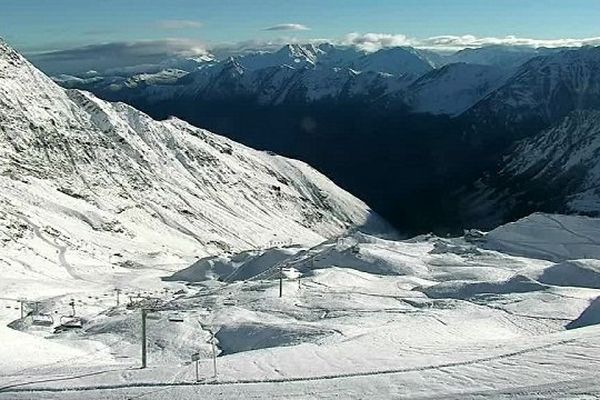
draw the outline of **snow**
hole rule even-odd
[[[500,68],[483,65],[458,63],[448,65],[425,74],[405,89],[406,93],[406,100],[414,112],[425,112],[433,114],[459,115],[490,93],[498,88],[508,77],[507,71]]]
[[[575,260],[559,263],[542,269],[542,270],[534,271],[529,275],[539,282],[551,285],[562,286],[569,286],[600,289],[600,261],[595,259],[590,260]]]
[[[581,315],[575,320],[571,322],[567,325],[567,329],[575,329],[587,326],[595,325],[600,324],[600,296],[590,303],[589,307],[585,309]]]
[[[600,231],[600,220],[582,216],[559,216],[541,213],[536,213],[517,221],[501,226],[488,233],[485,237],[486,241],[485,247],[515,255],[522,255],[549,260],[557,262],[561,261],[591,258],[600,259],[600,241],[596,239]],[[540,235],[540,231],[545,233]]]
[[[586,213],[598,213],[600,209],[600,197],[597,189],[597,185],[600,178],[600,164],[597,156],[600,145],[599,137],[600,115],[597,111],[588,110],[586,111],[573,111],[553,126],[527,140],[521,142],[510,155],[501,174],[513,177],[530,176],[533,180],[545,182],[546,186],[552,187],[557,193],[564,189],[564,181],[573,182],[565,193],[567,207],[572,211]]]
[[[600,71],[598,67],[600,59],[600,48],[591,46],[577,49],[547,52],[524,63],[514,73],[499,89],[493,92],[467,112],[473,118],[480,118],[487,119],[495,115],[503,119],[503,123],[509,124],[531,120],[538,120],[546,124],[555,123],[574,110],[598,109],[600,88],[598,76]]]
[[[514,398],[599,397],[597,371],[600,366],[600,327],[598,323],[597,246],[599,219],[540,214],[503,226],[478,238],[439,238],[429,235],[406,240],[377,237],[358,228],[385,229],[385,225],[360,202],[304,163],[255,151],[174,119],[159,123],[125,105],[102,102],[88,93],[62,90],[2,43],[0,47],[0,214],[0,399],[245,398]],[[148,368],[140,369],[142,308],[148,309],[147,326]],[[72,303],[84,327],[54,332],[62,317],[72,314]],[[53,315],[53,326],[34,325],[34,314]],[[213,376],[211,334],[216,334],[217,376]],[[192,353],[200,353],[200,381],[196,383]]]
[[[397,241],[356,233],[309,248],[282,247],[207,258],[177,276],[190,281],[181,292],[182,282],[160,282],[159,275],[126,281],[153,294],[162,304],[148,323],[149,369],[138,370],[140,311],[115,306],[114,296],[92,300],[88,306],[80,306],[86,322],[83,331],[56,335],[34,331],[26,325],[13,335],[2,335],[7,341],[21,341],[15,334],[25,335],[39,347],[48,342],[71,343],[83,352],[80,364],[60,362],[76,355],[52,346],[44,347],[49,363],[34,362],[28,354],[19,354],[20,366],[1,365],[5,388],[0,397],[18,398],[51,398],[59,390],[61,398],[113,398],[141,396],[156,399],[201,396],[228,398],[244,393],[279,398],[312,398],[316,392],[327,398],[342,392],[348,398],[386,398],[391,394],[405,397],[428,396],[475,398],[485,393],[493,397],[505,396],[551,398],[556,394],[573,391],[595,395],[600,391],[591,371],[600,364],[599,324],[569,330],[582,315],[586,325],[596,323],[595,299],[600,295],[600,290],[574,282],[539,282],[535,279],[564,266],[526,256],[514,256],[483,248],[462,239],[442,239],[428,236],[406,241]],[[218,376],[213,378],[209,329],[217,334]],[[283,277],[283,297],[279,299],[279,266],[303,272],[301,277]],[[194,385],[194,367],[188,362],[191,352],[200,352],[200,385]],[[598,260],[586,260],[573,263],[593,271]],[[552,230],[539,223],[538,236],[555,237]],[[504,236],[521,233],[518,224],[505,227]],[[0,309],[3,315],[18,319],[18,310]],[[544,243],[530,247],[531,254],[537,255],[546,247]],[[579,223],[583,230],[597,221],[590,218]],[[158,294],[164,284],[175,285],[167,294]],[[175,313],[183,318],[184,322],[168,322]],[[222,279],[233,271],[239,273],[238,278]],[[89,292],[73,295],[76,301]],[[551,216],[561,220],[569,217]]]

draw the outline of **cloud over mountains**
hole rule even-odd
[[[34,54],[27,56],[34,64],[49,74],[66,73],[79,73],[83,71],[94,70],[100,71],[131,66],[155,65],[168,58],[175,57],[195,57],[208,54],[205,45],[198,41],[187,39],[163,39],[157,40],[126,42],[113,42],[84,46],[71,49]]]
[[[495,45],[534,47],[567,47],[596,46],[600,45],[600,37],[595,37],[576,39],[569,38],[549,39],[522,38],[514,36],[496,37],[479,37],[472,35],[442,35],[425,38],[412,38],[403,34],[373,33],[359,33],[355,32],[338,39],[300,39],[293,37],[277,37],[266,40],[258,39],[228,43],[219,43],[208,46],[197,39],[181,38],[125,42],[113,42],[89,45],[70,49],[31,54],[27,56],[34,64],[49,74],[80,74],[89,70],[104,71],[114,69],[135,67],[141,71],[150,71],[166,59],[176,57],[196,57],[211,53],[220,58],[239,55],[257,51],[272,51],[288,43],[315,43],[330,42],[335,44],[353,46],[369,52],[391,47],[408,46],[448,52],[469,48],[476,48]],[[201,26],[201,22],[189,20],[159,20],[159,26],[166,30],[195,29]],[[301,31],[310,29],[304,25],[293,23],[285,23],[263,28],[267,31]]]

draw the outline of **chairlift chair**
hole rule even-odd
[[[179,313],[171,313],[168,318],[169,322],[184,322],[184,316]]]
[[[62,327],[68,329],[77,329],[82,328],[82,322],[81,318],[73,316],[61,316],[60,321]]]
[[[32,324],[38,326],[51,326],[54,324],[54,320],[51,314],[43,313],[38,313],[40,314],[36,314],[32,315]]]
[[[160,320],[161,316],[157,313],[156,313],[151,312],[147,314],[146,318],[150,320]]]

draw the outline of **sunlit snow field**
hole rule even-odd
[[[39,279],[9,275],[10,267],[0,263],[1,282],[0,335],[0,399],[107,399],[130,398],[166,399],[198,397],[223,398],[591,398],[600,397],[600,324],[600,266],[599,219],[536,214],[525,219],[499,228],[481,237],[476,232],[454,240],[427,236],[396,242],[356,233],[312,247],[290,246],[211,257],[182,265],[125,267],[106,274],[92,274],[88,265],[71,257],[69,248],[48,257],[64,257],[74,271],[57,279],[58,271],[44,271],[43,264],[29,265]],[[68,302],[73,299],[85,325],[80,329],[53,334],[53,327],[32,326],[30,316],[21,320],[16,298],[27,296],[41,301],[40,310],[54,315],[69,314]],[[140,369],[141,310],[126,305],[146,297],[154,297],[159,310],[148,318],[148,369]],[[216,332],[218,376],[214,379],[210,331]],[[199,351],[199,383],[189,357]],[[283,297],[279,297],[279,268],[284,270]],[[116,306],[115,288],[121,288],[120,306]]]

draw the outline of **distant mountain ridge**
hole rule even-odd
[[[522,129],[523,124],[532,123],[545,126],[556,122],[573,110],[600,109],[600,47],[585,47],[577,50],[566,50],[534,58],[522,65],[502,86],[475,105],[468,112],[472,118],[491,120],[496,124],[515,130]]]
[[[520,143],[556,126],[573,111],[600,110],[600,48],[555,49],[501,46],[466,49],[448,56],[405,47],[387,48],[369,53],[350,47],[323,43],[318,45],[289,45],[273,52],[263,52],[206,63],[191,72],[172,71],[159,75],[97,79],[87,82],[75,81],[75,86],[90,90],[107,99],[125,101],[159,118],[176,115],[198,126],[206,126],[252,146],[276,151],[311,163],[347,189],[365,199],[398,226],[420,232],[439,229],[443,232],[467,226],[492,227],[535,210],[597,213],[596,207],[571,207],[572,201],[564,196],[540,196],[536,185],[509,178],[507,163]],[[488,208],[490,202],[480,196],[499,194],[502,189],[504,206]],[[541,188],[551,177],[547,175],[536,184]],[[588,195],[586,204],[595,204]]]

